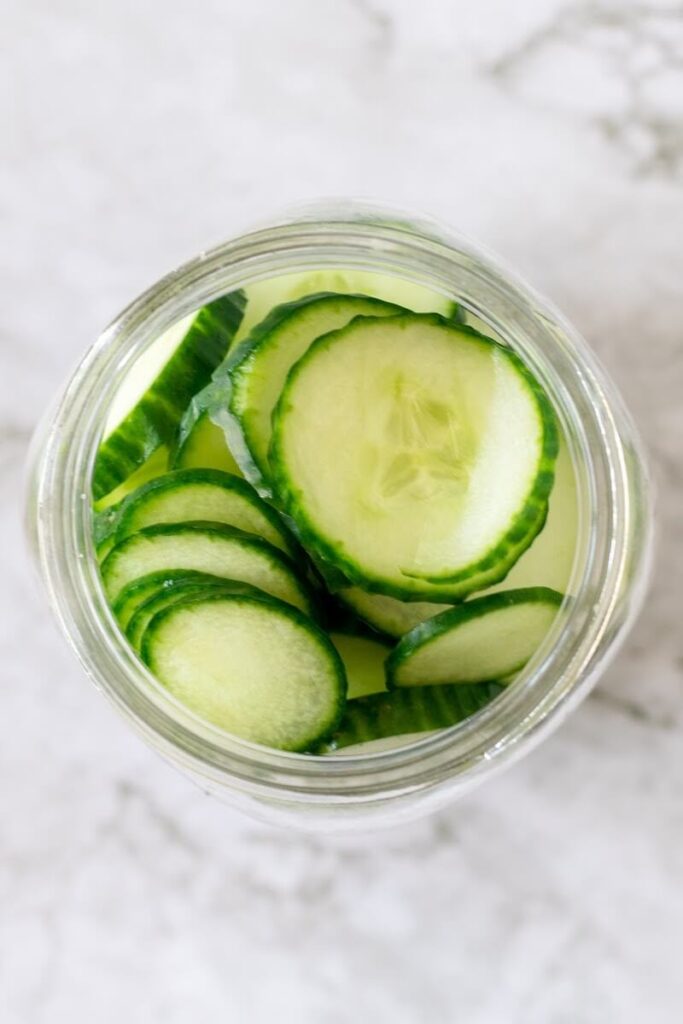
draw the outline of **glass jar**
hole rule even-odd
[[[647,475],[638,436],[617,392],[588,347],[557,311],[494,259],[440,224],[346,200],[312,206],[205,252],[158,282],[126,308],[89,350],[36,435],[31,460],[27,508],[28,535],[53,611],[87,673],[149,744],[208,791],[266,820],[306,828],[373,827],[430,811],[459,796],[520,757],[557,726],[592,687],[623,638],[643,597],[652,534]],[[462,304],[520,353],[554,401],[577,474],[580,509],[580,542],[567,603],[545,642],[512,687],[473,718],[409,744],[381,752],[321,758],[266,749],[228,735],[199,718],[174,699],[144,668],[120,633],[103,593],[91,533],[90,478],[110,399],[135,360],[174,321],[226,292],[272,276],[327,267],[374,271],[424,285]]]

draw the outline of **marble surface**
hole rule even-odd
[[[683,662],[681,619],[683,585],[683,8],[679,2],[611,0],[292,0],[255,3],[109,0],[4,0],[0,52],[0,275],[0,513],[3,543],[0,597],[0,1020],[5,1024],[184,1024],[189,1021],[414,1024],[675,1024],[683,1014]],[[333,193],[373,196],[435,212],[500,252],[575,321],[613,373],[643,430],[659,487],[660,540],[651,595],[626,648],[590,698],[554,737],[508,774],[437,817],[379,835],[343,839],[303,837],[258,826],[205,799],[138,742],[86,682],[35,593],[21,548],[17,499],[30,429],[67,371],[94,336],[128,299],[179,261],[236,230],[250,217],[292,201]]]

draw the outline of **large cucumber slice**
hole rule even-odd
[[[92,487],[95,500],[101,499],[121,484],[161,447],[168,447],[173,443],[178,424],[193,395],[204,387],[216,367],[224,357],[241,319],[244,306],[244,294],[237,292],[221,298],[181,321],[168,331],[139,359],[112,403],[95,464]]]
[[[168,586],[156,592],[140,605],[130,619],[125,629],[126,637],[135,650],[140,651],[145,630],[155,615],[171,605],[217,594],[233,594],[249,596],[266,596],[264,592],[248,584],[223,578],[207,576],[200,580],[191,580],[179,581],[172,586]]]
[[[344,664],[348,683],[348,698],[355,698],[382,691],[386,689],[385,674],[385,662],[392,648],[380,640],[362,635],[332,631],[329,635],[331,640],[341,657]]]
[[[395,304],[416,312],[434,312],[454,318],[460,315],[459,307],[449,299],[427,287],[397,277],[350,269],[346,270],[330,268],[325,270],[309,271],[277,276],[253,284],[246,288],[246,308],[244,317],[232,344],[233,349],[278,305],[323,292],[331,292],[339,294],[359,294]]]
[[[349,701],[338,727],[329,739],[316,749],[315,753],[332,753],[339,749],[397,736],[408,735],[450,727],[464,720],[480,710],[502,691],[503,687],[494,683],[484,683],[476,685],[436,685],[376,694]]]
[[[298,556],[297,547],[273,509],[258,497],[253,488],[242,479],[220,471],[207,469],[190,469],[167,473],[143,486],[125,501],[119,514],[116,535],[117,542],[145,527],[159,523],[180,523],[199,520],[223,523],[261,537],[294,559]]]
[[[197,714],[222,729],[239,737],[278,749],[295,751],[308,749],[334,729],[344,707],[346,684],[343,666],[332,644],[305,616],[281,602],[237,595],[216,595],[189,603],[173,605],[155,616],[146,629],[142,644],[142,657],[162,684],[180,701]]]
[[[448,610],[417,626],[401,640],[386,662],[387,681],[390,688],[450,683],[476,683],[494,680],[508,680],[523,667],[538,647],[549,629],[563,600],[562,595],[548,588],[539,587],[508,591],[472,600]]]
[[[137,577],[123,587],[112,604],[112,609],[122,628],[125,632],[131,619],[142,605],[152,597],[165,591],[174,589],[179,584],[205,585],[210,586],[224,584],[226,578],[192,570],[160,570]]]
[[[280,551],[265,541],[226,525],[218,523],[186,523],[182,524],[160,524],[148,527],[118,543],[102,564],[101,574],[109,600],[114,604],[125,586],[139,577],[164,570],[193,570],[252,584],[269,594],[309,612],[312,606],[307,589],[290,562]]]
[[[290,369],[308,349],[315,339],[328,332],[347,325],[354,317],[362,315],[385,317],[404,312],[401,307],[362,296],[323,294],[311,296],[276,307],[252,332],[230,361],[230,411],[233,417],[227,421],[230,444],[248,479],[267,490],[269,476],[268,453],[271,437],[271,417]]]
[[[343,572],[351,582],[394,597],[454,600],[501,580],[544,524],[558,442],[554,413],[539,386],[516,354],[492,341],[434,315],[406,314],[385,319],[359,317],[346,327],[319,338],[292,369],[275,411],[269,462],[277,495],[295,522],[305,545]]]

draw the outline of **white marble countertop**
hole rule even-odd
[[[680,3],[588,0],[295,0],[254,3],[4,0],[0,68],[0,252],[3,300],[0,321],[0,512],[3,540],[0,591],[0,1020],[5,1024],[174,1024],[209,1021],[339,1024],[369,1020],[382,1024],[675,1024],[683,1015],[683,545],[683,8]],[[555,736],[508,774],[437,817],[385,834],[357,839],[312,838],[270,831],[209,802],[141,745],[85,680],[33,591],[20,547],[17,496],[31,426],[83,348],[130,297],[176,263],[232,232],[251,216],[295,200],[330,194],[370,195],[433,211],[497,250],[562,307],[595,347],[624,392],[649,445],[660,490],[660,539],[653,589],[631,640],[593,695]]]

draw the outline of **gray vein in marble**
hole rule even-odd
[[[375,0],[346,0],[350,5],[364,17],[370,26],[374,36],[376,49],[384,55],[391,51],[394,41],[394,23],[391,14],[378,6]]]
[[[623,85],[625,96],[614,111],[588,115],[588,120],[627,157],[635,173],[647,177],[680,178],[683,173],[683,5],[677,4],[663,9],[656,6],[602,3],[575,3],[564,8],[548,23],[531,34],[520,44],[489,65],[488,74],[507,87],[523,89],[530,65],[537,59],[546,59],[552,64],[553,50],[562,45],[573,48],[577,59],[592,53],[602,66],[601,85],[608,85],[610,79]],[[576,77],[566,76],[564,102],[571,109],[571,92],[582,90],[580,63]],[[558,105],[537,91],[532,84],[529,100],[558,113]],[[648,93],[663,80],[667,82],[669,95],[659,101]],[[665,109],[668,99],[676,103],[674,112]],[[639,67],[639,54],[650,58]]]

